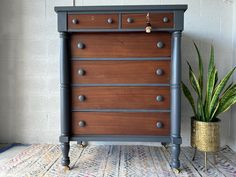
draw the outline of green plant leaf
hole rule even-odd
[[[216,115],[218,115],[223,112],[226,111],[228,106],[232,106],[230,105],[225,104],[228,103],[228,104],[234,100],[231,99],[234,98],[236,94],[236,84],[235,84],[226,91],[225,92],[220,99],[219,104],[219,109],[217,111]],[[230,101],[228,100],[232,100]],[[227,102],[229,101],[229,103]]]
[[[204,72],[203,68],[203,64],[201,55],[197,46],[195,42],[194,41],[194,45],[197,52],[198,58],[198,65],[199,75],[198,79],[199,85],[201,89],[202,92],[203,89],[203,72]],[[202,93],[201,94],[202,96]]]
[[[205,110],[206,118],[209,118],[210,117],[210,113],[211,113],[209,109],[209,106],[212,98],[213,92],[215,88],[215,81],[217,73],[217,69],[216,71],[215,66],[213,66],[213,67],[209,76],[208,75],[207,84],[206,92],[206,96],[205,100],[206,98]]]
[[[212,113],[213,113],[215,107],[216,107],[218,100],[219,102],[219,97],[224,88],[227,83],[227,82],[235,70],[236,67],[234,68],[230,71],[227,74],[220,82],[217,86],[214,91],[214,94],[210,103],[209,108],[208,107],[210,114],[210,118]]]
[[[218,73],[215,66],[214,61],[214,48],[211,44],[210,57],[210,59],[208,67],[207,82],[206,90],[205,103],[204,105],[206,118],[210,118],[210,111],[209,106],[212,98],[213,92],[214,88],[215,90],[215,85],[217,84],[218,78]]]
[[[193,110],[195,116],[196,118],[196,111],[193,97],[192,97],[191,93],[186,85],[182,82],[181,81],[181,86],[184,94],[185,96],[189,102]]]
[[[221,104],[216,114],[216,116],[220,114],[221,113],[225,112],[232,106],[236,103],[236,94],[229,96],[227,100],[226,98],[225,101],[221,103]]]
[[[219,102],[217,102],[217,104],[215,108],[214,109],[213,113],[212,113],[210,118],[206,120],[209,122],[211,122],[215,117],[217,111],[219,107]]]
[[[191,85],[199,97],[202,97],[201,93],[201,89],[197,79],[192,69],[191,65],[187,62],[187,63],[189,67],[189,78]]]
[[[210,55],[210,59],[208,69],[208,74],[209,76],[211,72],[214,66],[215,66],[214,61],[214,48],[212,44],[211,46]]]
[[[205,121],[205,117],[204,112],[202,100],[201,101],[200,96],[197,101],[197,107],[198,111],[197,109],[198,113],[198,116],[200,121]]]

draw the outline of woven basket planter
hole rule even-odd
[[[218,118],[216,122],[206,122],[198,121],[193,118],[191,120],[191,146],[195,148],[197,148],[197,150],[207,152],[215,152],[219,151],[220,147],[220,121]]]

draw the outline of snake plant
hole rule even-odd
[[[220,113],[227,111],[232,105],[236,103],[236,84],[232,82],[232,83],[228,84],[231,77],[234,72],[236,67],[231,70],[224,76],[222,80],[218,81],[218,72],[215,65],[214,56],[214,49],[211,45],[210,58],[207,74],[206,82],[204,82],[204,70],[202,58],[199,50],[197,45],[194,42],[194,46],[196,50],[198,58],[198,73],[196,74],[193,70],[189,62],[187,62],[189,70],[189,81],[195,95],[194,97],[189,89],[182,81],[181,83],[182,89],[185,96],[189,102],[193,110],[194,116],[196,120],[207,122],[214,122]]]

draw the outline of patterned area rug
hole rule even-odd
[[[78,145],[72,145],[70,150],[71,164],[70,163],[71,170],[66,171],[60,166],[61,153],[59,145],[32,145],[13,158],[3,162],[0,161],[0,177],[13,177],[34,176],[32,177],[43,176],[49,177],[53,176],[60,177],[64,176],[75,177],[153,177],[162,176],[160,177],[175,176],[224,176],[228,177],[232,176],[236,176],[236,153],[232,151],[229,147],[222,148],[217,157],[217,164],[213,164],[213,160],[209,154],[208,171],[204,170],[204,157],[202,153],[198,152],[195,161],[191,161],[193,153],[193,149],[189,147],[183,147],[180,155],[182,172],[179,174],[175,174],[172,170],[169,165],[170,154],[169,150],[162,147],[138,146],[114,146],[104,145],[96,146],[92,145],[82,148]]]

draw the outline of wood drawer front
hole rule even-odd
[[[147,83],[151,84],[162,83],[168,84],[170,80],[170,61],[72,61],[72,83],[76,84],[80,83],[81,84],[97,83],[98,84],[136,84],[140,83],[142,84]]]
[[[95,134],[104,135],[157,135],[155,136],[162,135],[170,135],[170,117],[169,113],[110,113],[88,112],[72,112],[72,134],[77,135],[97,135]],[[162,125],[158,129],[157,125]]]
[[[73,87],[72,90],[72,109],[76,110],[77,109],[170,109],[170,91],[169,87]],[[156,100],[159,99],[159,101]]]
[[[141,28],[145,29],[146,25],[146,17],[147,13],[132,14],[128,13],[126,14],[122,14],[122,28]],[[152,26],[153,29],[164,28],[173,28],[173,13],[150,13],[150,22]]]
[[[167,32],[163,32],[147,34],[142,32],[143,33],[82,33],[80,34],[76,33],[71,36],[71,53],[72,57],[89,58],[129,58],[136,57],[134,58],[153,57],[171,57],[171,34]],[[162,43],[163,47],[158,49],[158,43]]]
[[[100,29],[98,28],[105,29],[109,29],[118,28],[118,15],[116,14],[75,14],[71,15],[68,15],[68,29],[95,29],[93,28]]]

